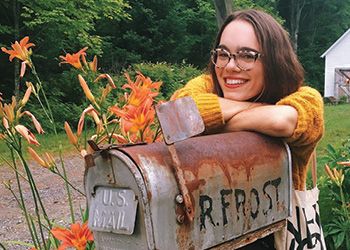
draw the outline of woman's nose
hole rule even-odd
[[[237,71],[235,72],[240,72],[241,70],[238,66],[234,57],[231,57],[227,65],[226,64],[226,69],[228,70]]]

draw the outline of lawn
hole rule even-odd
[[[343,140],[350,138],[350,104],[342,104],[338,105],[329,105],[325,106],[325,135],[321,140],[319,144],[317,149],[318,159],[318,166],[319,172],[323,170],[324,163],[321,158],[326,154],[326,148],[327,144],[330,144],[336,148],[340,146]]]
[[[33,148],[39,153],[47,152],[51,152],[55,155],[57,154],[59,145],[63,146],[62,147],[62,152],[66,154],[68,153],[75,152],[74,146],[72,146],[69,142],[67,136],[63,133],[56,136],[53,134],[36,135],[37,138],[41,145],[38,147],[32,145]],[[9,150],[4,142],[5,141],[0,141],[0,166],[4,165],[5,163],[5,159],[9,160],[11,159]],[[24,139],[23,142],[23,148],[26,148],[28,144]]]

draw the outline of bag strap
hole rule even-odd
[[[312,177],[313,187],[315,188],[317,184],[317,166],[316,153],[316,149],[315,149],[312,154],[311,157],[311,167]]]

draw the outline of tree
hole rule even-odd
[[[232,13],[233,9],[233,7],[232,0],[214,0],[215,7],[217,20],[218,26],[221,27],[226,17]]]

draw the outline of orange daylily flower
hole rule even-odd
[[[13,105],[9,104],[4,104],[3,108],[2,109],[4,113],[4,114],[10,123],[14,123],[13,122],[15,118],[15,114]]]
[[[21,101],[21,106],[23,106],[27,103],[32,92],[32,86],[29,86],[26,91],[24,96]]]
[[[8,120],[4,117],[2,118],[3,122],[3,125],[5,129],[9,129],[9,124]]]
[[[92,241],[94,240],[92,232],[89,229],[87,225],[87,221],[82,225],[79,224],[81,223],[77,223],[71,224],[70,231],[69,229],[57,228],[53,228],[51,231],[52,235],[57,239],[62,241],[60,246],[59,246],[58,250],[63,250],[72,247],[76,248],[78,250],[85,250],[87,245],[88,241]]]
[[[344,166],[349,166],[350,168],[350,161],[345,161],[343,162],[337,162],[337,164]]]
[[[39,134],[43,134],[44,132],[44,131],[41,126],[37,119],[36,118],[32,113],[28,111],[24,111],[21,115],[21,116],[26,115],[30,117],[31,118],[36,129]]]
[[[122,110],[115,106],[111,107],[110,110],[112,112],[116,115],[120,117],[121,117],[121,123],[122,131],[125,133],[135,133],[139,131],[143,131],[146,127],[154,121],[155,116],[155,112],[153,108],[152,107],[152,101],[153,100],[149,99],[144,103],[144,105],[136,107],[131,105],[129,105],[125,106],[123,110]]]
[[[80,57],[84,56],[86,55],[85,51],[89,48],[88,47],[84,47],[84,48],[77,52],[78,53],[72,53],[74,54],[67,53],[66,56],[60,56],[59,58],[63,60],[60,64],[69,64],[78,69],[82,69],[82,65],[80,61]]]
[[[123,85],[122,89],[127,89],[127,88],[131,89],[131,92],[127,99],[128,100],[128,104],[135,106],[139,106],[148,99],[152,99],[158,95],[158,91],[162,83],[160,82],[152,82],[150,78],[147,78],[140,73],[139,71],[135,82],[132,81],[127,73],[126,72],[125,76],[128,82],[127,84]]]
[[[328,175],[330,178],[330,179],[334,181],[335,179],[335,175],[334,177],[333,173],[327,164],[325,166],[325,170]]]
[[[109,74],[100,74],[94,81],[95,83],[102,79],[107,79],[108,82],[110,86],[114,89],[116,88],[116,87],[113,80],[110,76]]]
[[[40,144],[35,137],[34,134],[29,131],[25,126],[21,125],[16,125],[15,127],[16,131],[24,137],[28,142],[28,143],[36,145],[40,145]]]
[[[28,151],[29,153],[33,159],[35,161],[41,166],[45,168],[50,168],[54,167],[55,163],[55,162],[54,158],[50,154],[46,152],[45,155],[46,159],[41,158],[33,148],[29,147],[28,146]]]
[[[65,122],[64,125],[65,130],[69,140],[71,143],[72,144],[75,146],[79,145],[78,144],[78,140],[77,136],[73,133],[69,124],[67,123],[69,122]]]
[[[92,62],[89,62],[89,67],[91,71],[96,72],[97,72],[97,56],[95,55]]]
[[[89,104],[88,108],[87,108],[83,111],[78,123],[77,134],[78,138],[80,136],[83,130],[84,121],[85,117],[85,114],[87,114],[93,117],[94,120],[96,125],[97,125],[97,133],[98,133],[103,130],[102,122],[101,121],[98,116],[98,113],[91,104],[90,106]]]
[[[96,105],[97,105],[97,104],[94,97],[89,88],[86,82],[83,77],[79,74],[78,76],[79,82],[85,94],[88,99],[89,100]]]
[[[17,58],[27,63],[31,68],[31,66],[29,63],[30,56],[32,53],[31,49],[28,48],[32,47],[36,45],[32,43],[27,43],[29,42],[29,38],[30,37],[26,36],[18,43],[16,40],[15,43],[10,46],[14,49],[10,50],[9,50],[4,47],[1,48],[2,51],[10,55],[9,60],[11,61],[15,58]]]

